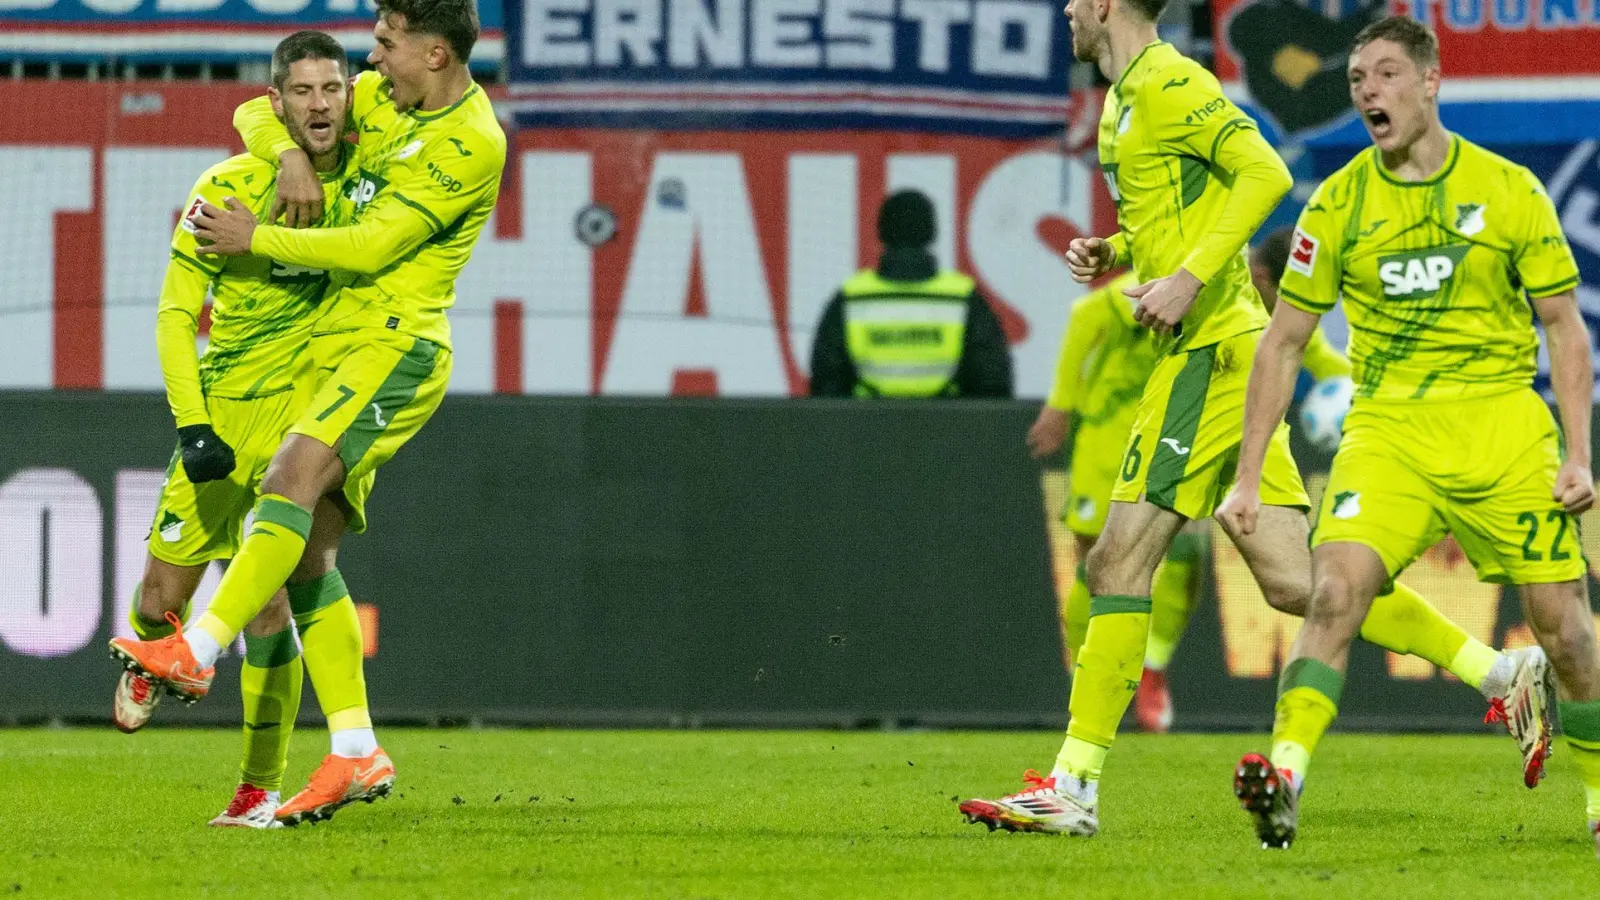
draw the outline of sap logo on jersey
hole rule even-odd
[[[1414,251],[1380,257],[1378,271],[1386,296],[1393,299],[1414,299],[1434,294],[1451,278],[1468,249],[1465,245]]]
[[[603,70],[671,70],[724,79],[757,70],[814,70],[894,73],[903,76],[961,74],[1049,80],[1060,4],[1036,0],[523,0],[522,64],[537,69],[576,67]]]

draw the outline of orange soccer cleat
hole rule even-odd
[[[380,746],[373,754],[359,759],[330,755],[326,756],[306,787],[281,806],[276,813],[277,820],[289,826],[331,819],[333,813],[344,806],[357,801],[371,802],[390,793],[395,779],[395,767]]]
[[[113,638],[109,644],[112,657],[120,661],[128,671],[144,675],[164,686],[169,693],[190,705],[206,696],[215,674],[215,667],[200,667],[183,635],[182,622],[175,614],[168,612],[165,619],[176,629],[173,635],[153,641],[142,641],[130,638]]]

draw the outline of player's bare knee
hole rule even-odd
[[[1355,586],[1346,576],[1336,573],[1324,572],[1319,574],[1313,587],[1310,599],[1303,614],[1308,622],[1315,621],[1324,625],[1348,624],[1351,619],[1360,620]]]
[[[1088,555],[1085,566],[1086,583],[1092,595],[1124,594],[1139,593],[1132,584],[1137,575],[1129,564],[1133,555],[1128,549],[1118,546],[1119,542],[1107,535],[1102,535]]]
[[[1304,617],[1310,605],[1310,594],[1309,585],[1301,582],[1284,582],[1263,586],[1263,596],[1268,605],[1280,612],[1299,617]]]

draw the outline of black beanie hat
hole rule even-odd
[[[931,200],[919,191],[907,189],[896,192],[887,198],[880,208],[877,221],[877,233],[881,242],[890,247],[923,247],[932,243],[936,235],[935,213]]]

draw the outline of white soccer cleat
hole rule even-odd
[[[277,821],[275,816],[280,804],[267,791],[242,782],[238,787],[232,801],[226,809],[207,824],[213,827],[234,827],[266,829],[283,827],[282,823]]]
[[[119,679],[114,696],[113,716],[116,727],[124,733],[131,733],[141,728],[148,722],[161,699],[162,693],[161,687],[144,674],[126,669]]]
[[[1097,811],[1095,805],[1087,805],[1068,793],[1057,789],[1055,777],[1045,778],[1030,768],[1023,775],[1029,789],[994,800],[972,799],[960,804],[959,809],[970,823],[983,823],[992,831],[997,830],[1068,834],[1076,836],[1092,836],[1098,832]]]
[[[1530,789],[1537,786],[1545,775],[1545,762],[1551,754],[1553,729],[1551,714],[1557,703],[1556,686],[1552,668],[1544,651],[1538,645],[1504,652],[1512,661],[1514,669],[1509,688],[1503,697],[1492,698],[1484,722],[1504,722],[1522,753],[1524,761],[1523,783]]]

